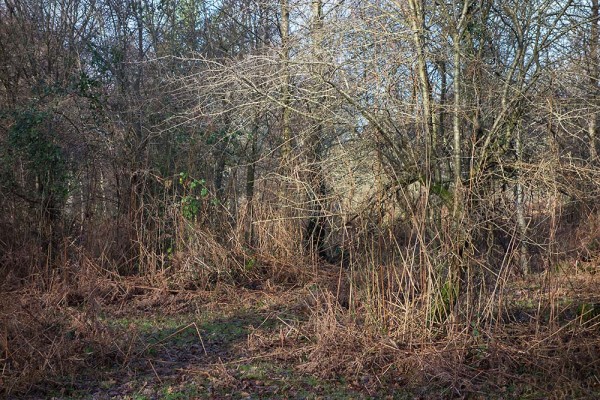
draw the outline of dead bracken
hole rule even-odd
[[[18,399],[334,399],[600,399],[600,273],[600,162],[598,151],[600,104],[600,0],[310,0],[176,0],[0,0],[0,398]]]

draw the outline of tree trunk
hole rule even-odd
[[[321,143],[324,132],[323,122],[319,120],[314,130],[310,133],[308,143],[308,178],[309,190],[308,197],[310,214],[305,233],[307,244],[314,254],[325,260],[330,262],[334,261],[325,243],[328,232],[323,204],[327,192],[322,167],[322,148]],[[322,73],[321,62],[323,61],[321,53],[322,49],[323,6],[321,0],[311,0],[311,35],[315,65],[312,72],[315,76],[316,86],[315,90],[317,106],[314,112],[319,113],[323,100],[319,95],[321,87]]]
[[[427,70],[427,65],[424,40],[424,22],[425,18],[422,3],[417,0],[409,0],[409,5],[411,14],[409,18],[413,35],[413,40],[416,52],[420,94],[422,103],[424,134],[429,145],[426,151],[428,168],[427,175],[432,172],[430,167],[432,162],[431,158],[436,140],[432,118],[431,103],[431,94],[429,78]]]
[[[462,189],[461,166],[461,137],[460,120],[461,100],[460,93],[461,87],[460,83],[461,77],[461,62],[460,49],[461,33],[457,32],[453,36],[454,64],[454,76],[453,81],[454,99],[453,122],[453,171],[455,188],[454,189],[453,216],[459,224],[461,219],[459,214],[462,208]]]
[[[256,163],[258,159],[257,147],[258,141],[258,125],[259,117],[257,114],[252,132],[250,148],[250,154],[247,162],[245,192],[247,206],[246,213],[246,218],[245,241],[246,245],[251,248],[255,246],[255,237],[253,221],[254,201],[256,167]]]
[[[282,74],[282,121],[281,119],[283,144],[282,151],[282,165],[288,164],[292,147],[291,118],[291,101],[290,90],[291,78],[289,68],[289,60],[290,56],[289,47],[289,33],[290,35],[289,21],[290,13],[289,0],[280,0],[281,16],[281,48]]]
[[[524,204],[524,191],[520,171],[518,167],[516,170],[516,183],[514,189],[516,215],[516,219],[519,238],[519,261],[521,269],[524,274],[529,274],[529,270],[528,251],[526,238],[527,232],[527,225],[525,217]],[[521,131],[518,127],[514,135],[515,151],[518,164],[522,161],[522,146]]]
[[[591,162],[595,162],[597,157],[596,139],[597,129],[597,120],[598,118],[596,108],[598,93],[599,74],[598,61],[598,51],[599,41],[598,30],[599,8],[599,0],[592,0],[590,21],[591,25],[590,30],[589,53],[589,65],[590,87],[590,105],[591,109],[588,118],[589,154]]]

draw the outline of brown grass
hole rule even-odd
[[[293,193],[282,200],[277,192],[267,192],[253,210],[252,221],[225,222],[232,218],[223,208],[206,210],[193,221],[176,214],[144,231],[130,233],[124,220],[113,230],[100,222],[96,235],[81,243],[65,239],[54,265],[41,263],[40,248],[25,247],[2,258],[11,266],[0,290],[0,384],[3,394],[22,394],[77,379],[99,367],[123,368],[142,356],[146,347],[135,329],[114,329],[100,316],[121,317],[182,314],[207,310],[217,313],[248,306],[277,320],[274,331],[252,327],[247,341],[236,343],[236,354],[284,363],[296,372],[332,381],[342,378],[371,396],[393,387],[427,398],[463,398],[494,395],[500,398],[591,398],[600,391],[600,301],[598,294],[598,217],[593,212],[587,220],[569,222],[568,217],[541,218],[533,234],[552,238],[552,245],[532,246],[532,254],[541,260],[532,275],[522,275],[517,266],[516,246],[510,242],[503,253],[494,229],[507,229],[501,223],[485,232],[486,221],[478,224],[481,234],[490,233],[489,242],[474,243],[487,251],[486,255],[458,242],[452,223],[442,217],[440,226],[420,224],[423,209],[382,211],[385,215],[369,212],[357,216],[351,225],[339,223],[340,215],[329,215],[328,225],[337,229],[348,258],[330,265],[305,244],[302,203]],[[461,290],[457,296],[448,289],[457,260],[462,263]],[[117,233],[121,229],[144,240],[118,244]],[[229,372],[223,367],[218,374],[230,382]],[[248,226],[253,225],[253,239],[248,243]],[[19,259],[30,264],[16,269]],[[220,213],[212,219],[208,212]]]
[[[350,307],[340,300],[338,271],[324,271],[314,283],[294,288],[276,283],[259,291],[223,284],[210,291],[192,291],[154,286],[147,279],[133,278],[117,280],[91,268],[80,273],[68,284],[57,279],[42,290],[40,285],[30,284],[18,290],[6,291],[2,295],[0,322],[1,379],[4,394],[20,394],[61,385],[65,378],[82,379],[82,372],[107,366],[122,367],[140,356],[143,345],[132,328],[126,333],[109,327],[99,316],[103,312],[114,316],[156,313],[175,315],[191,311],[190,306],[210,307],[216,313],[224,307],[232,310],[241,305],[256,304],[262,311],[283,310],[296,317],[292,319],[281,318],[278,330],[266,331],[256,328],[251,331],[247,342],[238,344],[238,349],[250,359],[257,358],[286,363],[300,373],[314,375],[326,380],[343,378],[367,394],[374,394],[391,387],[407,389],[427,398],[468,398],[493,395],[499,398],[517,398],[524,396],[551,398],[589,397],[598,392],[600,371],[600,318],[597,314],[579,315],[576,306],[557,306],[562,312],[550,313],[548,301],[538,307],[541,311],[527,320],[516,318],[452,331],[436,338],[412,337],[400,334],[401,330],[368,318],[364,296]],[[567,294],[565,281],[559,284],[561,299],[582,293],[592,294],[596,283],[595,275],[581,271]],[[517,292],[539,291],[531,277],[512,288]],[[571,273],[559,272],[556,280],[570,279]],[[415,320],[405,326],[417,324],[418,316],[414,314]]]
[[[3,293],[0,299],[0,330],[1,334],[0,385],[5,393],[22,393],[43,385],[59,382],[70,376],[75,376],[83,367],[87,369],[122,362],[126,338],[117,335],[107,326],[99,320],[100,304],[100,291],[95,286],[83,284],[67,284],[55,281],[45,290],[41,290],[33,285],[14,291]]]

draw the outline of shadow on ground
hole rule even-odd
[[[302,317],[279,306],[267,307],[224,305],[206,310],[199,308],[195,311],[181,314],[162,315],[159,308],[141,312],[133,310],[130,315],[120,312],[117,317],[107,314],[100,321],[113,336],[123,338],[120,352],[111,363],[104,361],[93,362],[93,354],[88,354],[91,366],[55,382],[45,382],[29,392],[27,399],[53,398],[60,399],[130,399],[134,400],[216,398],[313,398],[320,396],[326,398],[362,398],[363,394],[352,389],[344,381],[325,382],[299,372],[289,362],[279,361],[269,356],[269,349],[255,349],[250,342],[252,337],[271,337],[279,335],[281,329],[294,324]]]

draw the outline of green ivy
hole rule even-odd
[[[50,113],[33,109],[29,109],[15,114],[15,121],[9,131],[8,144],[12,158],[19,157],[29,173],[37,177],[40,184],[39,193],[43,198],[52,198],[55,202],[64,200],[68,193],[68,172],[66,160],[60,147],[55,143],[53,130],[48,128],[48,124],[51,117]],[[32,188],[21,188],[26,191]]]
[[[198,215],[201,209],[202,200],[209,196],[209,191],[206,185],[206,181],[203,179],[198,180],[190,177],[189,173],[185,172],[181,172],[179,175],[179,182],[184,188],[184,194],[181,199],[181,209],[183,217],[189,220],[194,220]]]

